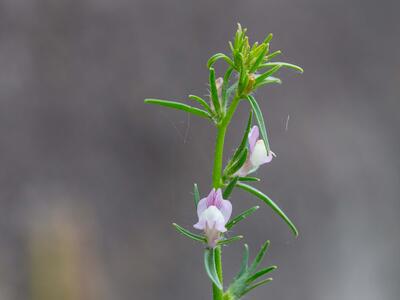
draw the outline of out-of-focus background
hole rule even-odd
[[[213,53],[227,51],[238,21],[247,27],[252,41],[261,40],[270,32],[274,33],[272,50],[283,49],[282,60],[299,64],[306,70],[303,75],[281,70],[283,85],[266,87],[257,93],[268,123],[272,147],[279,157],[257,172],[264,180],[257,185],[278,203],[300,228],[300,238],[293,238],[285,224],[265,206],[233,231],[245,235],[253,254],[265,239],[272,242],[265,264],[278,264],[274,282],[249,294],[248,299],[275,299],[334,300],[338,299],[395,300],[400,296],[400,234],[400,144],[399,140],[400,78],[400,5],[398,1],[348,0],[239,0],[165,1],[139,0],[1,0],[0,9],[0,300],[14,300],[210,299],[209,283],[202,265],[202,247],[178,235],[170,225],[173,221],[189,228],[196,220],[191,191],[193,182],[197,182],[203,195],[210,189],[214,128],[203,120],[182,113],[143,104],[145,96],[186,101],[187,94],[207,95],[207,60]],[[242,245],[238,243],[224,249],[225,280],[232,278],[239,267]],[[243,105],[235,116],[227,145],[227,156],[238,142],[245,122],[247,106]],[[258,200],[238,191],[233,196],[234,213],[257,204]]]

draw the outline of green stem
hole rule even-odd
[[[221,123],[217,125],[217,136],[216,141],[214,161],[213,174],[213,184],[214,188],[218,188],[223,185],[222,178],[222,173],[223,155],[225,136],[227,129],[232,118],[240,101],[241,97],[236,95],[233,99],[231,104],[224,118],[222,119]]]
[[[215,249],[214,255],[216,267],[216,270],[221,284],[223,284],[222,265],[221,253],[222,254],[221,246],[217,246]],[[222,300],[223,298],[223,291],[218,288],[215,284],[212,285],[213,293],[213,300]]]
[[[213,187],[217,189],[223,186],[222,178],[222,174],[223,154],[225,137],[227,129],[232,118],[240,101],[241,97],[236,94],[225,116],[217,127],[217,134],[216,141],[214,162],[213,173]],[[222,261],[221,257],[222,255],[222,251],[219,245],[215,250],[215,261],[217,273],[221,284],[223,284]],[[213,300],[223,300],[223,292],[218,287],[213,284]]]
[[[213,187],[217,189],[217,188],[221,187],[222,183],[221,177],[222,173],[223,155],[224,143],[227,126],[222,126],[220,125],[217,130],[216,144],[215,149],[214,161],[213,176]]]

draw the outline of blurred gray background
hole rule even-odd
[[[329,1],[313,0],[184,0],[155,1],[149,0],[0,0],[0,300],[180,299],[210,300],[210,288],[202,263],[202,247],[176,234],[170,224],[176,222],[188,228],[197,221],[191,193],[193,182],[197,182],[203,195],[210,190],[214,128],[204,120],[166,109],[144,105],[143,98],[150,97],[187,101],[187,94],[207,95],[207,59],[216,52],[228,52],[227,41],[232,39],[238,21],[248,28],[252,42],[263,39],[269,31],[274,33],[272,50],[283,49],[282,60],[299,64],[306,70],[303,75],[281,70],[283,85],[266,87],[257,93],[269,127],[272,147],[279,157],[257,172],[264,180],[256,185],[278,203],[300,228],[300,238],[293,238],[285,224],[264,205],[246,222],[236,227],[234,233],[244,234],[253,254],[267,238],[272,242],[265,264],[279,265],[272,283],[249,294],[246,299],[304,300],[371,299],[397,300],[400,296],[400,218],[400,144],[398,135],[400,101],[400,5],[398,1],[346,0]],[[224,249],[225,277],[228,282],[238,269],[243,243],[237,243]],[[226,155],[230,154],[240,139],[247,108],[243,102],[229,131]],[[237,190],[232,197],[235,213],[260,202]]]

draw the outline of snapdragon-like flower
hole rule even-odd
[[[207,197],[200,200],[197,207],[197,212],[199,220],[194,226],[195,228],[200,230],[204,230],[205,236],[207,237],[208,245],[213,248],[215,247],[220,237],[220,233],[223,233],[227,231],[225,226],[229,219],[231,215],[232,211],[232,205],[230,201],[223,199],[221,189],[212,189],[210,193]]]
[[[269,163],[273,157],[277,156],[270,150],[268,155],[264,140],[259,139],[259,130],[258,126],[253,126],[248,136],[249,152],[245,163],[236,173],[237,176],[246,176],[251,173],[257,170],[262,164]]]

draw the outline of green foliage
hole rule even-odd
[[[218,274],[216,269],[215,256],[215,249],[211,249],[207,248],[204,253],[204,263],[206,272],[211,281],[221,290],[223,289],[221,282],[220,282]]]
[[[260,281],[254,283],[256,280],[273,271],[278,267],[272,266],[257,271],[258,266],[262,261],[264,257],[269,245],[269,241],[266,241],[262,246],[256,257],[249,267],[249,248],[245,243],[244,248],[244,252],[242,261],[240,269],[233,281],[229,286],[227,290],[224,295],[224,299],[234,300],[239,299],[252,290],[257,287],[265,284],[273,280],[271,278],[267,278]]]
[[[211,115],[213,115],[213,113],[210,106],[208,104],[204,99],[198,96],[194,95],[189,95],[188,97],[193,100],[197,101],[201,106],[203,106],[207,112]]]
[[[178,102],[165,100],[157,99],[145,99],[145,103],[152,104],[154,104],[167,107],[172,108],[179,110],[185,111],[198,116],[211,119],[211,115],[207,112],[203,110],[194,107]]]
[[[219,243],[216,244],[221,245],[227,245],[232,243],[233,242],[243,239],[243,236],[241,235],[237,235],[239,236],[235,236],[230,238],[224,238],[217,242]]]
[[[215,111],[217,115],[221,113],[221,105],[217,90],[216,83],[215,70],[212,68],[210,68],[209,71],[209,79],[210,91],[210,95]]]
[[[261,200],[273,209],[273,211],[277,213],[287,224],[290,228],[295,236],[298,236],[298,231],[295,225],[278,206],[275,202],[274,202],[266,195],[257,189],[249,185],[242,183],[237,182],[239,183],[235,184],[240,188],[250,193],[255,196]]]
[[[239,177],[239,181],[244,182],[259,182],[260,180],[260,179],[256,177],[246,176],[244,177]]]
[[[226,228],[229,230],[230,229],[235,225],[249,216],[255,212],[259,207],[260,206],[255,206],[253,207],[248,209],[241,213],[237,216],[232,219],[226,224]]]
[[[194,184],[194,189],[193,193],[195,206],[197,209],[198,204],[200,200],[200,195],[197,184],[195,182]]]
[[[268,153],[270,152],[270,149],[268,137],[264,120],[262,112],[257,102],[253,96],[249,95],[248,94],[247,98],[256,117],[260,132],[263,139]]]
[[[249,133],[251,129],[252,117],[253,113],[250,111],[245,131],[244,132],[241,142],[238,147],[235,151],[232,157],[228,163],[224,171],[224,178],[226,178],[235,173],[243,165],[244,161],[247,157],[247,149],[246,149],[248,137]],[[235,167],[232,165],[236,165]]]
[[[188,238],[202,243],[206,243],[207,241],[205,237],[200,235],[195,234],[182,227],[175,223],[172,224],[177,231],[184,236]]]
[[[232,192],[236,185],[239,178],[240,177],[235,176],[229,183],[225,189],[223,193],[223,197],[224,199],[228,199],[230,196]]]
[[[223,176],[228,178],[233,175],[243,166],[246,161],[248,152],[248,150],[247,148],[243,148],[238,154],[236,160],[233,161],[232,164],[229,165],[225,168]]]

